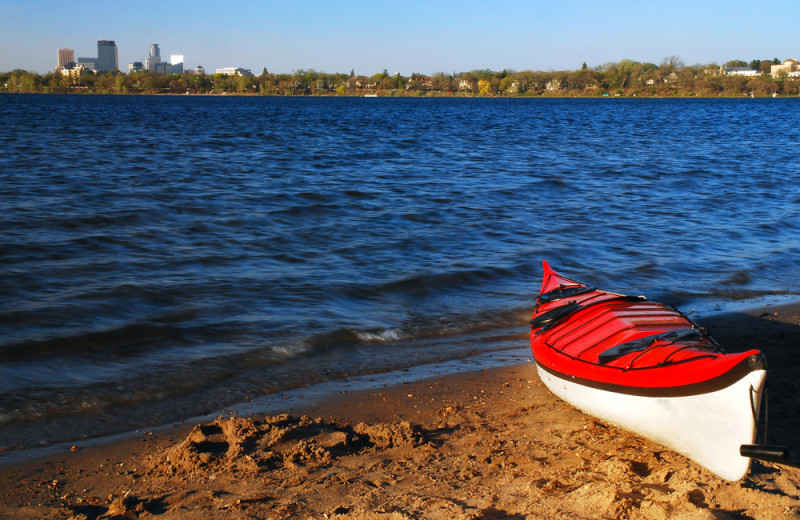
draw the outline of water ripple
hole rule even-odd
[[[481,338],[508,330],[523,331],[543,258],[572,276],[614,290],[710,309],[751,296],[799,294],[800,167],[793,154],[800,130],[791,117],[798,100],[649,100],[309,99],[113,96],[1,96],[0,218],[0,419],[9,438],[35,423],[67,432],[74,418],[128,413],[126,421],[146,421],[157,408],[195,414],[202,403],[217,403],[311,382],[328,374],[386,370],[499,347]],[[226,398],[208,394],[213,386]]]

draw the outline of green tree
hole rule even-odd
[[[599,75],[596,70],[582,67],[581,70],[570,73],[566,79],[568,85],[573,89],[583,91],[593,90],[599,87],[600,81]]]
[[[628,59],[625,59],[618,63],[607,63],[601,66],[599,69],[604,79],[604,82],[609,89],[625,89],[630,87],[635,74],[641,69],[641,64]]]
[[[207,75],[203,74],[195,74],[190,76],[189,83],[189,88],[197,93],[208,93],[213,87],[212,81]]]
[[[212,77],[213,86],[213,90],[218,93],[223,92],[230,92],[234,91],[233,81],[231,77],[225,74],[219,74],[215,73]]]
[[[506,76],[500,80],[499,87],[500,92],[508,94],[515,94],[519,92],[519,83],[514,76]]]
[[[747,67],[748,63],[742,60],[730,60],[724,64],[726,68],[727,67]]]
[[[115,81],[115,91],[118,93],[128,93],[129,90],[127,84],[127,76],[121,74],[116,76]]]
[[[49,85],[49,92],[58,93],[68,93],[71,85],[71,79],[69,76],[65,76],[60,73],[52,73],[47,76],[50,76]]]
[[[235,91],[241,93],[253,93],[253,79],[251,76],[237,75],[234,80],[233,83]]]

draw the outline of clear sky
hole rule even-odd
[[[679,56],[686,65],[724,62],[734,59],[800,59],[800,0],[644,0],[572,0],[567,2],[532,0],[479,1],[395,0],[238,0],[216,1],[197,0],[135,1],[113,0],[0,0],[0,72],[19,68],[44,73],[55,68],[58,48],[74,48],[76,57],[96,57],[98,39],[114,40],[118,48],[120,70],[127,72],[127,63],[146,60],[151,43],[158,43],[164,60],[171,54],[184,54],[186,67],[204,66],[209,73],[220,67],[245,67],[258,74],[266,67],[270,72],[283,73],[299,69],[372,75],[385,70],[405,75],[461,72],[479,69],[504,70],[576,70],[585,62],[590,67],[626,59],[659,64],[667,56]]]

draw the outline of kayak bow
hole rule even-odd
[[[541,380],[557,396],[585,412],[664,445],[684,455],[725,479],[738,480],[747,473],[752,458],[776,453],[771,448],[754,445],[766,374],[766,361],[759,350],[727,354],[703,329],[675,308],[647,301],[645,297],[631,297],[599,290],[559,275],[544,261],[544,278],[531,321],[531,346]]]

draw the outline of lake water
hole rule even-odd
[[[800,125],[800,99],[675,100],[671,99],[409,99],[1,95],[0,108],[0,447],[28,446],[137,428],[197,415],[264,394],[353,375],[394,370],[486,352],[528,348],[527,325],[544,258],[561,273],[617,292],[642,295],[706,315],[760,299],[794,299],[800,291]]]

